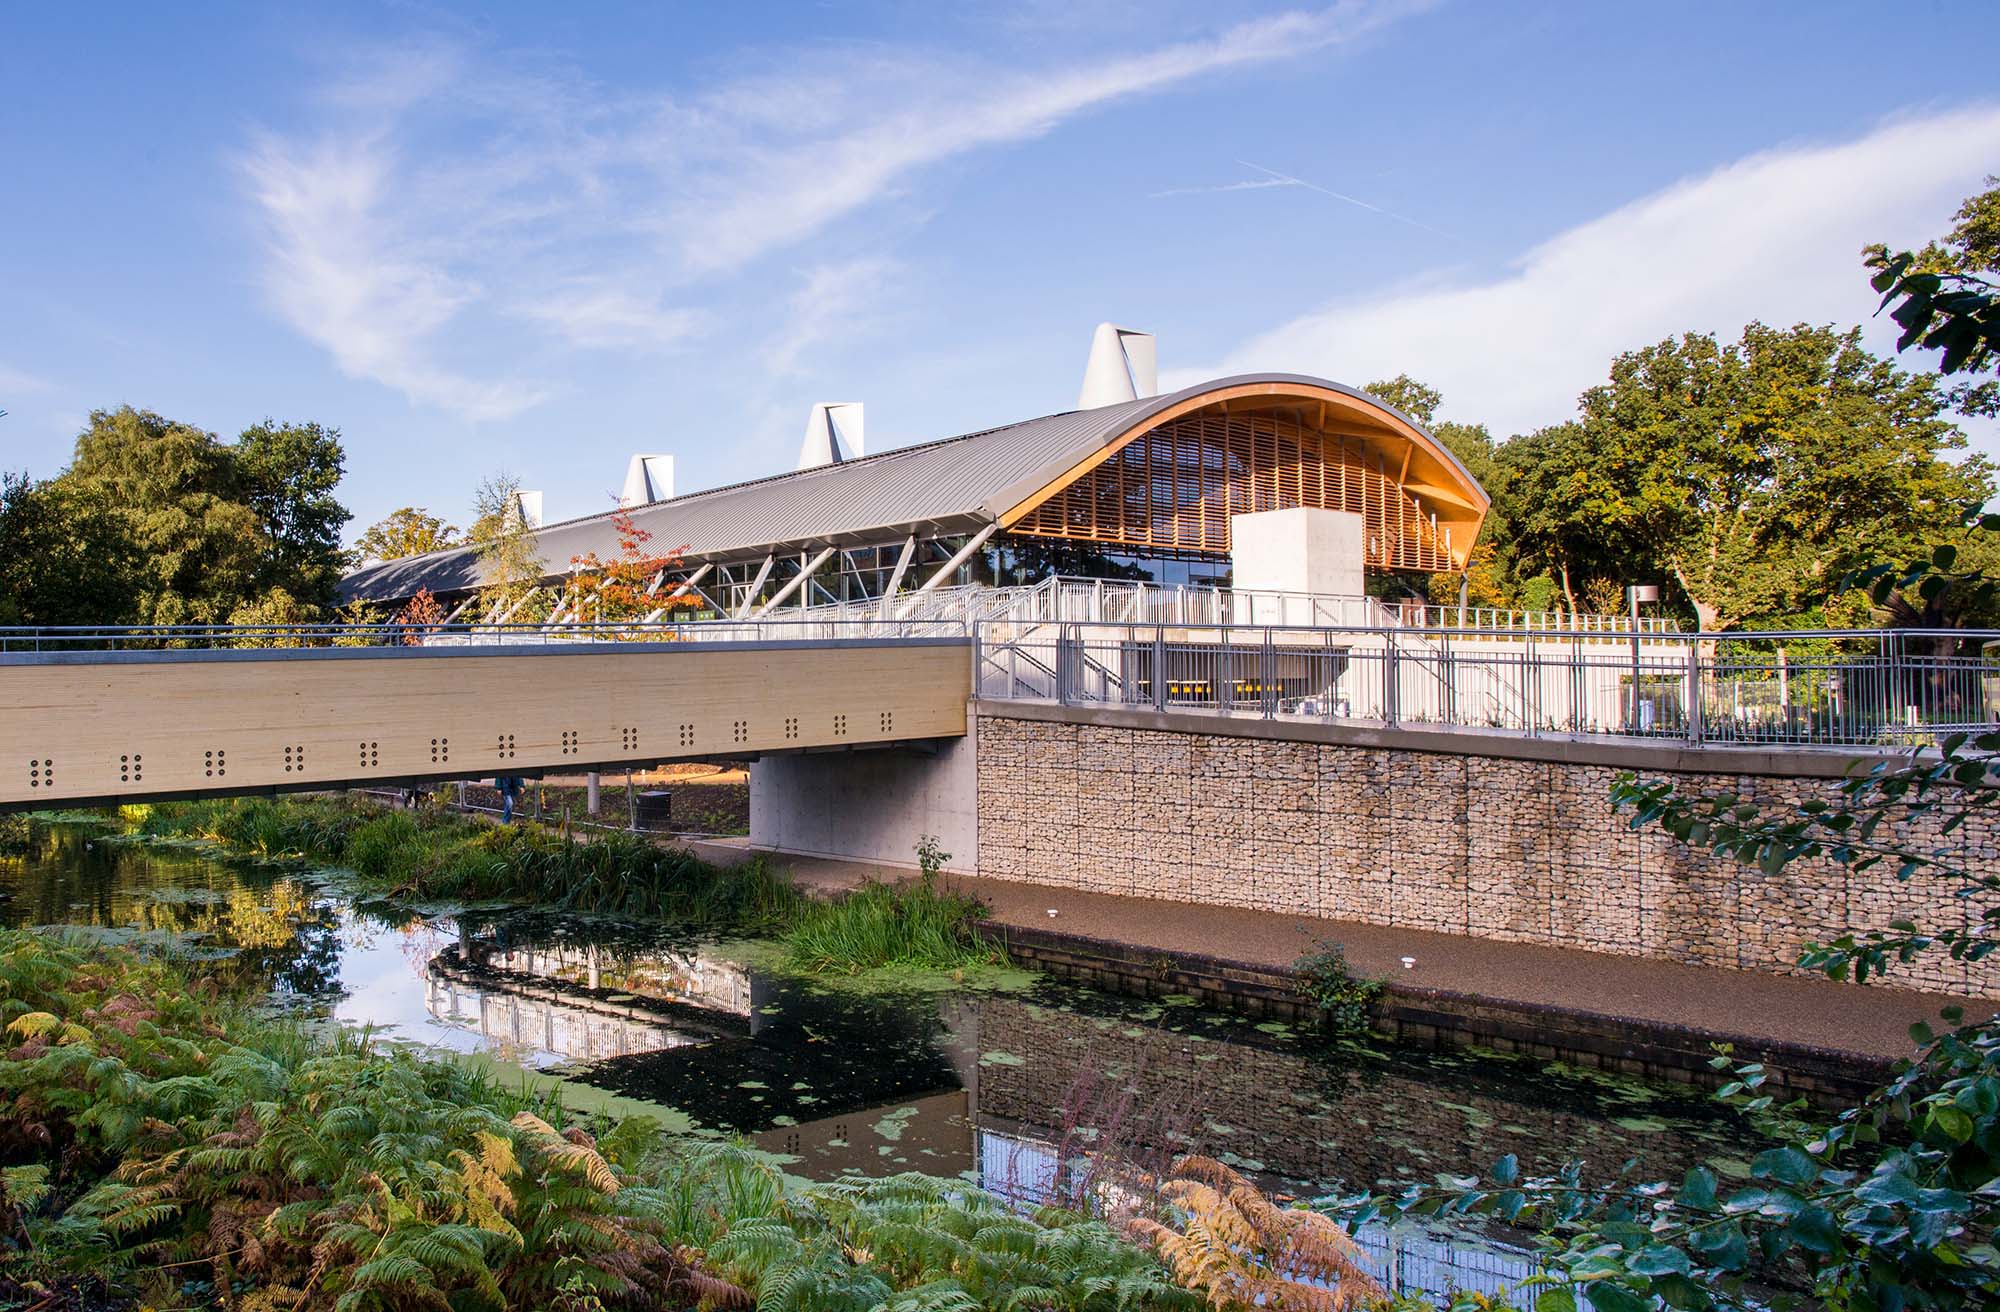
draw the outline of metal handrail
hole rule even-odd
[[[964,621],[947,619],[849,621],[836,625],[807,618],[682,622],[585,622],[551,625],[544,622],[423,624],[419,623],[240,625],[168,625],[0,627],[0,654],[131,649],[164,650],[268,650],[493,645],[503,646],[649,642],[682,643],[729,641],[835,640],[845,638],[927,638],[967,636]]]
[[[1951,630],[1810,630],[1676,634],[1628,632],[1613,645],[1567,630],[1536,630],[1509,644],[1493,644],[1486,629],[1416,633],[1396,627],[1065,623],[973,625],[980,697],[1395,725],[1426,724],[1518,734],[1623,735],[1704,745],[1911,747],[1928,744],[1951,732],[2000,732],[2000,653],[1988,655],[2000,632]],[[1042,676],[1024,681],[1015,676],[1024,666]]]

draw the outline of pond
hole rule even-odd
[[[1745,1174],[1754,1143],[1745,1126],[1701,1095],[1509,1056],[1352,1043],[1199,1007],[1191,999],[1135,1000],[1011,971],[974,985],[860,987],[806,980],[775,970],[769,945],[520,908],[401,907],[349,898],[336,877],[227,859],[183,847],[136,844],[89,825],[33,824],[25,854],[0,857],[0,924],[62,927],[185,956],[269,995],[271,1004],[538,1079],[558,1079],[577,1104],[644,1110],[686,1133],[744,1138],[807,1178],[906,1171],[961,1177],[1027,1202],[1096,1187],[1089,1159],[1144,1162],[1179,1143],[1211,1153],[1280,1193],[1307,1198],[1383,1180],[1479,1171],[1510,1151],[1530,1174],[1578,1155],[1606,1176],[1630,1158],[1650,1177],[1677,1178],[1699,1158]],[[1500,1288],[1532,1269],[1517,1243],[1400,1223],[1361,1236],[1377,1273],[1410,1292]]]

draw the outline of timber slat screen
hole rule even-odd
[[[1203,412],[1177,419],[1136,437],[1102,463],[1054,494],[1012,526],[1015,533],[1169,551],[1228,555],[1230,515],[1305,506],[1361,514],[1366,524],[1366,564],[1372,569],[1433,572],[1454,570],[1449,535],[1386,467],[1389,458],[1360,435],[1326,432],[1284,416]]]

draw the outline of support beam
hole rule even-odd
[[[713,562],[705,562],[696,571],[669,593],[667,600],[670,603],[685,595],[706,575],[713,569]],[[670,607],[664,605],[649,612],[640,622],[646,624],[656,623]],[[649,588],[647,595],[652,595],[653,589]]]
[[[895,567],[882,596],[877,618],[886,619],[891,617],[896,594],[915,556],[917,543],[916,535],[912,533],[907,537]]]
[[[988,524],[975,535],[941,567],[922,583],[915,591],[920,594],[932,590],[953,573],[1001,527],[997,521]]]
[[[506,623],[519,608],[541,593],[542,588],[538,586],[527,591],[503,612],[491,622],[496,625]]]
[[[830,546],[824,549],[807,564],[776,594],[756,612],[755,618],[761,618],[786,600],[806,582],[836,551],[835,547]]]
[[[473,604],[476,599],[476,594],[468,596],[443,618],[441,624],[449,624],[456,620],[465,610]]]
[[[766,556],[758,572],[747,589],[742,604],[738,607],[734,618],[742,619],[747,617],[758,593],[768,579],[775,562],[775,552]]]

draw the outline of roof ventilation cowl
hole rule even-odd
[[[516,509],[522,524],[528,528],[539,529],[543,524],[543,493],[539,491],[520,490],[515,493]]]
[[[822,402],[814,404],[810,412],[796,468],[802,470],[839,463],[865,454],[863,404],[858,402]]]
[[[1096,327],[1077,405],[1078,409],[1091,409],[1155,395],[1158,389],[1157,347],[1154,335],[1124,328],[1105,322]]]
[[[669,454],[636,454],[630,457],[622,489],[618,498],[620,507],[630,507],[671,499],[674,495],[674,457]]]

